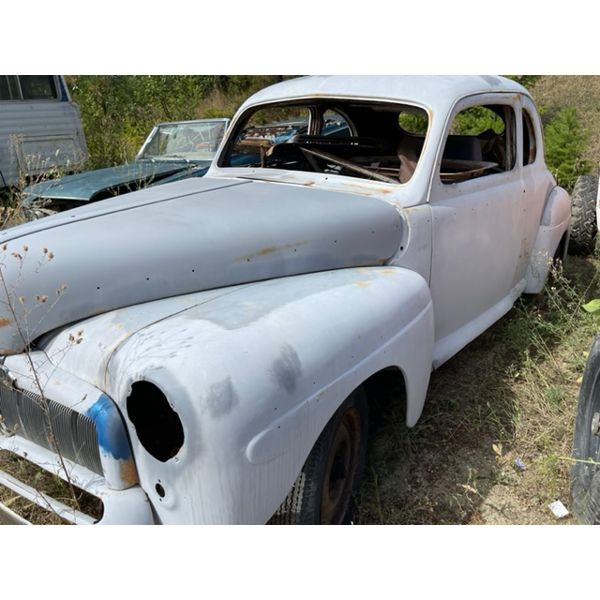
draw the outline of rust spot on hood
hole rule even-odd
[[[0,327],[5,327],[11,324],[12,322],[12,320],[8,318],[5,317],[1,317],[0,320]]]
[[[272,253],[276,251],[278,247],[271,246],[270,247],[266,247],[260,250],[255,256],[264,256]]]
[[[267,256],[279,251],[291,250],[295,251],[295,249],[307,243],[306,241],[300,241],[300,242],[282,245],[280,246],[271,246],[265,247],[261,249],[256,252],[240,257],[235,260],[242,261],[249,261],[255,258]]]

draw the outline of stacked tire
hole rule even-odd
[[[588,255],[594,252],[598,227],[596,217],[596,204],[598,196],[598,185],[599,179],[597,175],[584,175],[577,178],[572,194],[572,205],[570,237],[568,251],[570,255]]]

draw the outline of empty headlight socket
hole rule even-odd
[[[138,439],[145,450],[152,456],[161,462],[166,462],[178,453],[184,442],[184,433],[182,423],[178,415],[174,410],[163,392],[153,383],[145,381],[140,381],[133,384],[126,402],[128,417],[135,428]],[[163,485],[157,484],[156,490],[160,497],[159,485],[164,497]]]

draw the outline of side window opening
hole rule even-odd
[[[522,109],[523,151],[523,166],[531,164],[535,161],[536,155],[536,147],[535,132],[531,116],[526,109]]]
[[[505,105],[480,105],[465,109],[456,115],[445,143],[440,176],[443,183],[447,184],[460,182],[475,178],[512,170],[515,165],[515,119],[512,107]]]

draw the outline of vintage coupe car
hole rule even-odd
[[[224,118],[164,123],[160,123],[154,127],[133,162],[122,165],[78,173],[57,179],[46,180],[29,186],[24,190],[23,205],[27,208],[42,208],[48,211],[60,211],[154,185],[171,182],[191,177],[202,177],[208,169],[221,142],[230,120]]]
[[[0,350],[2,362],[0,447],[12,457],[58,475],[101,501],[102,515],[74,510],[9,473],[0,474],[0,484],[76,523],[345,523],[365,459],[368,407],[382,378],[397,377],[409,427],[421,416],[431,372],[505,314],[521,294],[542,291],[553,257],[565,255],[569,235],[570,199],[545,167],[540,120],[529,93],[517,83],[500,77],[338,77],[295,78],[258,92],[241,106],[207,175],[117,197],[1,232]],[[5,520],[20,521],[10,507],[3,507]],[[338,134],[324,128],[338,122]],[[307,122],[305,133],[293,123]]]

